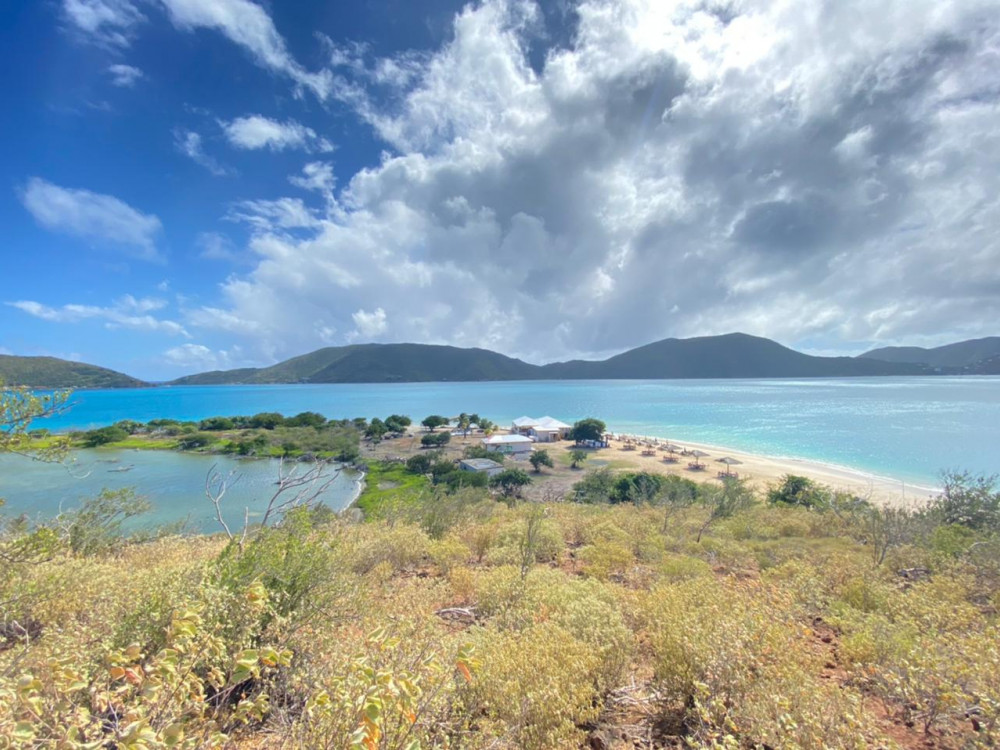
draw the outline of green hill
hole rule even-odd
[[[0,379],[6,385],[20,385],[38,388],[121,388],[141,387],[149,384],[142,381],[112,370],[88,364],[69,361],[51,357],[31,357],[8,355],[0,355]]]
[[[633,349],[599,362],[578,361],[548,365],[542,368],[548,378],[636,379],[731,378],[805,377],[836,377],[923,374],[921,366],[862,360],[851,357],[817,357],[795,351],[769,339],[737,333],[726,335],[664,340]]]
[[[997,362],[1000,357],[1000,337],[987,337],[958,342],[934,348],[910,347],[888,347],[872,350],[858,356],[865,359],[899,363],[923,364],[933,368],[952,369],[980,374],[996,373]]]
[[[265,368],[207,372],[174,380],[173,385],[301,383],[401,382],[514,380],[535,378],[536,366],[483,349],[464,349],[447,346],[412,344],[366,344],[321,349]]]
[[[634,349],[602,361],[573,361],[537,366],[487,350],[416,344],[372,344],[325,348],[264,368],[201,373],[172,381],[174,385],[397,382],[526,380],[545,379],[643,379],[694,378],[820,377],[925,374],[927,369],[919,365],[892,363],[848,357],[816,357],[797,352],[770,340],[740,333],[687,339],[668,339]]]

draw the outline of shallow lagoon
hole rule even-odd
[[[207,456],[162,450],[99,450],[74,451],[74,461],[67,465],[47,464],[16,456],[0,456],[0,497],[6,500],[5,515],[24,514],[33,517],[52,517],[61,510],[78,506],[81,500],[95,496],[104,488],[115,489],[130,487],[149,499],[153,506],[150,512],[134,520],[132,528],[153,527],[186,519],[194,531],[221,531],[214,514],[214,508],[205,495],[206,478],[213,467],[225,475],[233,472],[233,480],[222,502],[224,516],[231,527],[242,526],[245,508],[249,508],[251,523],[263,513],[267,501],[276,489],[279,461],[266,459],[237,459],[226,456]],[[322,502],[336,510],[345,508],[356,498],[360,473],[348,469],[341,472],[321,496]],[[312,464],[285,463],[284,470],[307,471]],[[330,466],[329,473],[334,474],[338,467]]]

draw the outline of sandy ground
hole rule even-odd
[[[700,450],[709,455],[697,459],[705,467],[697,471],[688,467],[694,458],[677,453],[672,461],[668,461],[669,454],[661,448],[663,441],[653,449],[653,455],[643,455],[644,447],[640,442],[634,450],[626,450],[626,439],[612,440],[609,448],[588,450],[588,458],[581,469],[569,468],[569,452],[576,447],[572,441],[538,444],[535,448],[548,450],[555,463],[554,468],[544,468],[540,474],[535,474],[526,460],[514,462],[508,459],[508,465],[516,465],[531,473],[535,481],[526,494],[534,499],[554,499],[564,496],[586,470],[605,466],[615,469],[636,469],[684,476],[697,481],[719,481],[718,474],[727,467],[717,460],[725,456],[741,461],[730,469],[760,491],[778,483],[784,475],[793,474],[807,477],[825,485],[882,503],[906,505],[922,502],[935,493],[935,488],[917,486],[851,469],[798,459],[769,457],[729,448],[685,441],[676,444],[686,450]],[[363,457],[382,458],[405,458],[421,451],[420,436],[425,433],[421,429],[404,437],[388,440],[375,447],[363,447]],[[453,437],[445,454],[450,458],[460,458],[465,446],[478,445],[483,436],[471,434],[467,437]]]

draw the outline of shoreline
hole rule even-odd
[[[733,469],[759,490],[764,490],[787,474],[803,476],[837,490],[844,490],[879,501],[895,504],[911,505],[929,498],[942,492],[939,487],[882,475],[851,466],[791,456],[780,456],[756,453],[734,447],[689,440],[668,440],[662,437],[637,435],[614,432],[616,440],[612,441],[610,450],[615,451],[614,459],[634,461],[645,468],[655,465],[659,471],[703,480],[716,478],[716,472],[722,468],[717,462],[718,457],[729,456],[742,462]],[[686,449],[701,450],[710,454],[702,459],[706,469],[695,473],[686,468],[686,457],[680,457],[676,463],[663,462],[660,451],[655,457],[642,455],[637,451],[621,451],[622,437],[640,441],[649,440],[677,444]]]

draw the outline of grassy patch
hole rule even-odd
[[[400,503],[412,503],[418,498],[422,489],[429,487],[429,481],[425,476],[412,474],[406,470],[405,466],[397,463],[371,462],[366,473],[364,487],[355,504],[367,518],[377,517],[384,508],[394,506]]]

